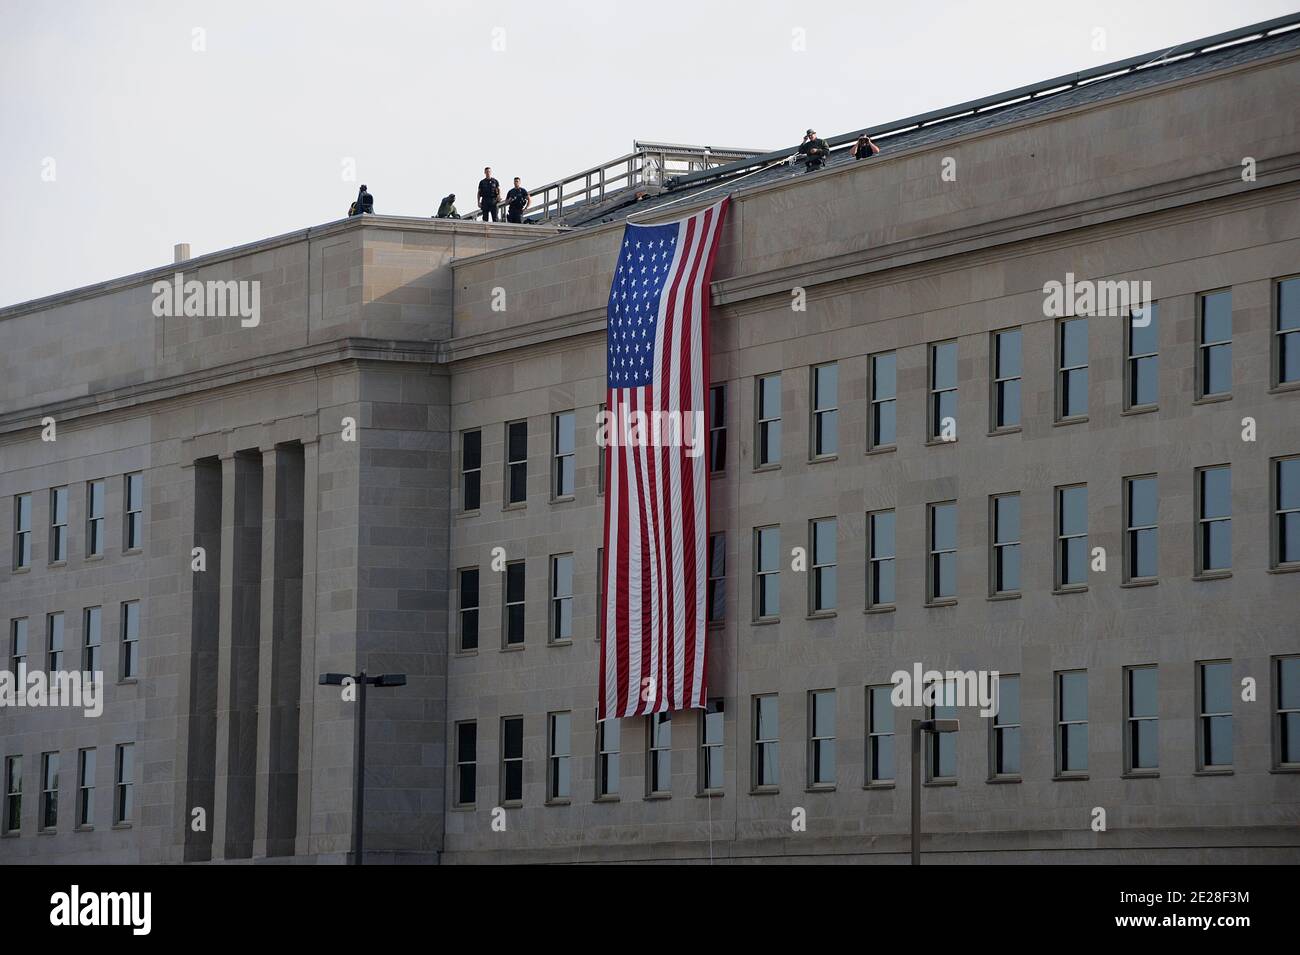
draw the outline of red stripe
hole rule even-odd
[[[604,582],[604,586],[597,591],[598,609],[597,618],[600,622],[600,644],[598,680],[598,708],[599,718],[607,718],[609,714],[607,694],[607,657],[609,650],[610,619],[605,594],[609,585],[607,570],[608,562],[611,555],[610,526],[610,460],[612,456],[604,448],[597,448],[602,457],[598,465],[604,472],[605,479],[603,548],[601,565],[598,569],[598,580]],[[614,407],[614,390],[607,387],[606,411]],[[608,429],[606,435],[606,444],[610,443]],[[617,655],[617,640],[615,640],[615,652]]]
[[[618,475],[620,518],[618,530],[616,630],[617,634],[618,678],[618,714],[626,713],[627,703],[627,687],[629,663],[628,656],[628,637],[629,633],[628,608],[629,597],[627,583],[628,579],[630,551],[628,534],[627,475],[626,466],[622,459],[622,443],[625,436],[620,434]],[[619,420],[622,421],[622,408],[627,393],[619,389]]]

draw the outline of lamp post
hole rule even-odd
[[[911,724],[911,865],[920,865],[921,772],[922,752],[922,739],[924,733],[954,733],[959,731],[959,719],[938,719],[922,720],[912,719]]]
[[[383,674],[369,677],[363,668],[358,674],[324,673],[319,676],[319,685],[346,685],[349,681],[359,687],[357,701],[358,707],[354,789],[353,800],[352,864],[360,866],[363,862],[364,775],[367,687],[371,685],[382,687],[406,686],[406,674]]]

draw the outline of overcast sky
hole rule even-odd
[[[5,185],[0,224],[0,307],[171,262],[173,243],[188,241],[197,255],[340,218],[365,181],[380,213],[429,216],[448,191],[467,209],[486,163],[504,184],[515,175],[536,186],[626,153],[634,139],[771,149],[796,144],[807,125],[829,136],[1290,13],[1294,0],[1159,0],[1063,3],[1058,0],[714,2],[364,0],[155,0],[0,0],[0,179]],[[343,178],[354,160],[357,180]]]

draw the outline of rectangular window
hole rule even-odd
[[[1274,460],[1273,481],[1273,503],[1274,521],[1272,566],[1277,567],[1300,563],[1300,456]]]
[[[993,333],[993,392],[991,405],[993,410],[992,430],[997,431],[1019,427],[1021,422],[1022,332],[1018,328]]]
[[[548,801],[567,800],[571,795],[571,712],[565,711],[548,713]]]
[[[501,718],[502,741],[501,746],[501,799],[503,804],[518,804],[522,802],[523,794],[523,718],[519,716]]]
[[[83,619],[83,638],[82,671],[93,675],[101,670],[100,657],[102,638],[102,608],[98,607],[85,608]]]
[[[29,622],[27,618],[18,618],[11,621],[10,634],[10,671],[14,676],[14,680],[18,679],[19,667],[26,663],[28,652]]]
[[[14,569],[23,569],[31,566],[32,558],[31,526],[32,518],[32,499],[30,493],[15,496],[14,519],[15,534],[14,539]]]
[[[1233,698],[1231,661],[1197,663],[1198,679],[1198,769],[1206,770],[1231,768],[1233,761]]]
[[[480,605],[479,586],[479,568],[463,568],[458,571],[459,581],[459,650],[465,652],[477,650],[479,642],[479,609]]]
[[[837,605],[837,522],[834,517],[810,521],[810,546],[812,561],[812,572],[810,577],[809,608],[812,614],[833,612]]]
[[[1225,465],[1196,470],[1198,535],[1197,533],[1195,573],[1199,575],[1227,571],[1231,569],[1231,468]]]
[[[525,563],[521,561],[507,563],[504,585],[505,594],[504,609],[504,646],[523,646],[525,639],[524,625],[525,621]]]
[[[1276,317],[1274,341],[1275,386],[1300,382],[1300,277],[1278,281],[1276,295]]]
[[[137,678],[139,673],[140,606],[138,600],[122,603],[121,626],[121,651],[120,670],[122,679]]]
[[[130,822],[133,814],[133,794],[135,778],[134,761],[134,743],[116,745],[115,761],[114,824]]]
[[[834,787],[836,780],[835,690],[819,690],[808,693],[809,744],[808,755],[808,785],[812,788]]]
[[[893,685],[867,687],[867,724],[866,785],[891,785],[895,779],[895,716],[891,696]]]
[[[68,556],[68,490],[66,486],[52,489],[50,493],[50,526],[49,563],[58,563],[66,561]]]
[[[1131,773],[1141,773],[1158,769],[1158,672],[1156,666],[1125,667],[1125,715],[1126,725],[1125,748],[1125,771]]]
[[[575,492],[575,412],[569,411],[555,414],[553,419],[553,496],[557,499],[572,497]]]
[[[551,561],[551,592],[550,639],[553,643],[573,640],[573,580],[574,560],[572,554],[552,556]]]
[[[597,797],[616,797],[620,792],[620,768],[621,724],[617,718],[611,718],[598,722],[598,757],[599,767],[597,783]]]
[[[1131,310],[1126,323],[1125,356],[1126,362],[1125,409],[1154,407],[1158,400],[1158,303],[1150,303],[1144,307]]]
[[[1086,318],[1071,318],[1061,320],[1058,324],[1058,358],[1057,411],[1058,421],[1086,416],[1088,411],[1088,327]]]
[[[671,793],[671,713],[653,713],[647,719],[648,738],[646,779],[648,795],[665,795]]]
[[[1021,585],[1020,560],[1020,498],[1018,493],[996,495],[991,498],[991,511],[992,525],[991,540],[992,552],[990,565],[992,570],[991,591],[994,595],[1014,594],[1019,593]]]
[[[1231,394],[1232,387],[1232,294],[1230,289],[1201,295],[1199,301],[1198,342],[1198,383],[1197,398]]]
[[[709,392],[709,467],[712,474],[723,474],[726,469],[726,384],[711,385]]]
[[[780,556],[779,525],[754,529],[754,619],[759,620],[775,619],[780,615]]]
[[[123,551],[132,551],[141,549],[143,541],[143,475],[138,473],[124,475],[124,506]]]
[[[1157,575],[1157,521],[1158,507],[1156,477],[1152,476],[1125,478],[1125,519],[1126,523],[1125,580],[1154,579]]]
[[[926,733],[927,757],[927,778],[928,782],[955,780],[957,776],[957,760],[956,751],[957,733]],[[926,719],[957,719],[956,694],[956,684],[952,681],[943,681],[934,685],[934,705],[926,707]]]
[[[59,784],[59,752],[46,752],[41,755],[42,775],[42,784],[39,805],[39,828],[50,830],[57,829]]]
[[[754,734],[753,755],[753,789],[773,789],[779,788],[779,740],[778,697],[773,694],[753,697],[753,730]]]
[[[455,723],[456,767],[455,806],[473,806],[476,801],[477,739],[477,724],[474,720]]]
[[[102,479],[87,483],[87,541],[86,550],[87,556],[95,556],[104,554],[105,483]]]
[[[21,823],[22,783],[22,756],[14,755],[5,758],[5,787],[4,832],[19,832]]]
[[[726,546],[725,533],[719,532],[710,535],[708,539],[707,604],[707,622],[712,623],[722,623],[725,619],[726,595]]]
[[[868,517],[868,547],[867,608],[893,608],[895,601],[895,511],[889,510],[870,513]]]
[[[479,429],[461,432],[461,492],[462,510],[468,512],[479,510],[481,502],[482,433]]]
[[[724,701],[720,699],[710,699],[701,715],[700,724],[700,764],[699,769],[700,791],[704,793],[721,793],[724,788],[724,748],[725,734]]]
[[[930,345],[929,394],[929,422],[928,437],[931,441],[942,440],[954,440],[956,436],[958,384],[957,361],[957,341],[950,341]]]
[[[96,748],[79,749],[78,758],[78,782],[77,827],[89,827],[94,825],[94,802],[96,755]]]
[[[1086,484],[1056,488],[1056,589],[1082,588],[1087,585],[1089,550],[1088,543],[1088,497]]]
[[[896,445],[896,354],[892,352],[870,356],[870,403],[868,449],[891,448]]]
[[[838,366],[835,362],[813,367],[811,384],[812,400],[812,439],[811,456],[815,459],[838,455]]]
[[[997,713],[990,719],[991,737],[990,767],[992,777],[1018,777],[1021,771],[1020,746],[1021,717],[1020,712],[1020,679],[1018,675],[1000,674],[997,679]]]
[[[527,466],[528,448],[527,421],[517,421],[506,424],[507,437],[506,478],[506,503],[509,505],[525,503],[527,498]]]
[[[755,467],[775,466],[781,463],[781,377],[779,373],[758,377],[756,394],[757,412],[756,458]]]
[[[928,602],[956,599],[956,560],[957,537],[956,502],[928,504],[929,519],[928,523],[929,537],[928,546],[929,562],[928,585]]]
[[[56,612],[47,615],[46,635],[47,639],[47,670],[52,674],[57,673],[63,670],[64,656],[64,635],[65,631],[64,614],[60,612]]]
[[[1056,672],[1056,763],[1058,775],[1078,774],[1085,773],[1088,767],[1088,721],[1087,670]]]
[[[1274,726],[1275,754],[1274,768],[1300,769],[1300,655],[1274,659],[1275,711]]]

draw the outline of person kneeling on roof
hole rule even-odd
[[[880,148],[872,141],[868,135],[864,132],[859,137],[857,141],[851,150],[851,154],[858,160],[869,158],[880,153]]]
[[[455,206],[455,194],[450,194],[441,200],[440,205],[436,214],[436,218],[449,218],[454,219],[459,218]]]
[[[810,172],[820,168],[824,163],[829,153],[829,148],[825,140],[819,138],[813,129],[808,129],[798,151],[804,158],[806,170]]]

